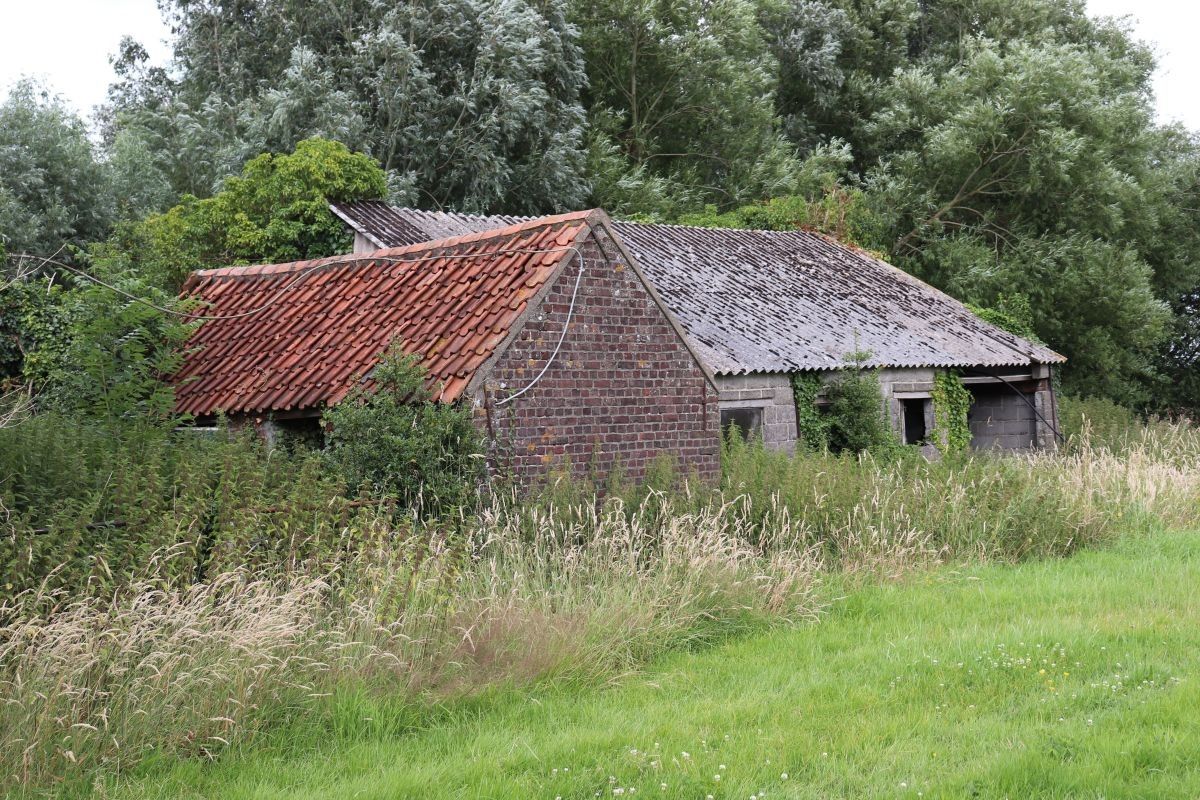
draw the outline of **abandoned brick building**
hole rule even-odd
[[[492,465],[522,479],[562,463],[606,474],[618,462],[626,475],[637,480],[658,454],[670,454],[700,478],[713,478],[719,470],[718,405],[714,380],[633,260],[626,253],[601,210],[517,222],[482,232],[468,232],[373,253],[278,265],[213,269],[193,273],[183,292],[204,302],[208,318],[190,339],[190,352],[176,377],[176,409],[204,423],[219,414],[265,426],[312,426],[324,407],[337,403],[360,381],[367,381],[382,352],[396,339],[407,352],[421,354],[439,401],[471,403],[476,424],[490,440]]]
[[[885,405],[896,430],[907,443],[921,443],[933,428],[932,392],[937,371],[956,369],[973,398],[969,419],[973,448],[1014,450],[1053,447],[1059,431],[1051,370],[1066,359],[1055,352],[984,322],[958,301],[877,258],[822,235],[803,231],[774,232],[615,222],[610,227],[683,328],[692,349],[717,380],[721,421],[757,432],[769,446],[791,450],[797,442],[797,421],[791,375],[813,371],[829,378],[845,367],[848,352],[869,352],[865,366],[878,369]],[[330,206],[355,232],[355,253],[502,227],[526,221],[519,217],[467,215],[392,207],[376,200]]]

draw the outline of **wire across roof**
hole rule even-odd
[[[593,212],[579,212],[372,253],[277,265],[223,268],[192,273],[183,292],[204,302],[204,316],[217,318],[201,324],[188,343],[190,352],[176,376],[176,411],[196,415],[305,409],[335,403],[366,378],[394,337],[401,339],[407,352],[420,354],[443,401],[459,398],[478,369],[496,352],[539,289],[571,258]]]
[[[1005,367],[1066,361],[1060,354],[986,323],[952,297],[863,251],[808,231],[776,232],[617,222],[613,227],[688,336],[694,349],[715,373],[787,372],[839,368],[851,351],[869,351],[868,367]],[[382,247],[513,225],[529,218],[507,216],[479,216],[391,207],[379,200],[331,205],[332,210],[360,234]]]

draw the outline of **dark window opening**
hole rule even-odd
[[[914,399],[901,399],[901,404],[903,412],[903,420],[904,440],[905,444],[914,445],[920,445],[926,443],[927,439],[926,414],[926,404],[930,401],[921,397]]]
[[[747,440],[752,436],[760,436],[762,425],[762,408],[748,408],[721,409],[721,423],[722,435],[727,438],[731,428],[736,429],[738,434],[743,440]]]
[[[307,417],[295,419],[275,420],[276,431],[275,444],[282,447],[289,452],[299,452],[322,449],[324,445],[324,431],[320,424],[320,419],[316,417]]]

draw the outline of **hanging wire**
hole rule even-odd
[[[447,259],[494,257],[513,254],[545,255],[551,253],[572,252],[579,261],[579,269],[574,285],[564,325],[554,349],[537,375],[523,388],[495,402],[496,407],[507,404],[529,391],[541,380],[557,357],[566,338],[576,305],[578,294],[586,267],[586,259],[578,247],[571,245],[557,248],[511,248],[483,253],[461,253],[407,258],[383,256],[370,256],[339,258],[312,265],[301,270],[286,283],[265,303],[248,311],[225,315],[204,315],[167,308],[122,289],[83,270],[50,257],[39,257],[39,267],[50,265],[67,271],[93,282],[114,292],[121,296],[165,314],[180,317],[188,321],[225,321],[246,318],[263,312],[278,302],[284,294],[316,271],[332,267],[364,263],[408,264]]]
[[[10,256],[10,260],[37,258],[41,267],[48,265],[64,270],[104,287],[133,302],[141,304],[162,313],[179,317],[188,321],[224,321],[240,319],[256,315],[270,308],[280,300],[282,296],[312,274],[323,269],[360,263],[418,263],[448,259],[496,257],[501,255],[518,254],[542,255],[559,252],[573,252],[583,265],[584,259],[577,246],[572,245],[558,248],[512,248],[482,253],[459,253],[408,258],[402,257],[370,256],[339,258],[312,265],[301,270],[280,288],[275,295],[262,305],[246,311],[228,315],[207,315],[168,308],[136,295],[79,268],[50,257]]]
[[[495,406],[501,406],[513,401],[534,387],[546,373],[558,354],[565,340],[574,312],[577,296],[585,270],[586,265],[582,253],[576,251],[579,259],[580,265],[574,286],[567,314],[559,338],[553,351],[546,361],[543,367],[530,383],[520,390],[495,402]]]

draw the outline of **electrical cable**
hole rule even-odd
[[[541,255],[558,252],[572,252],[579,259],[579,268],[563,328],[554,349],[537,375],[524,388],[495,402],[496,407],[505,405],[529,391],[541,380],[557,357],[565,340],[574,313],[578,294],[586,267],[586,260],[578,247],[573,245],[556,248],[512,248],[484,253],[464,253],[408,258],[373,256],[342,258],[315,264],[302,270],[276,292],[272,298],[262,305],[248,311],[225,315],[202,315],[165,308],[113,285],[81,269],[50,258],[40,258],[41,266],[50,265],[69,271],[108,289],[128,299],[169,315],[180,317],[189,321],[226,321],[249,317],[267,310],[281,299],[284,293],[318,270],[330,267],[362,263],[416,263],[453,258],[477,258],[516,254]]]
[[[554,349],[541,370],[523,389],[495,402],[495,406],[502,406],[514,400],[534,387],[545,374],[557,356],[566,337],[572,319],[578,293],[585,270],[586,265],[582,253],[576,250],[576,254],[579,258],[580,264],[563,328],[557,343]]]
[[[1022,399],[1030,408],[1038,419],[1061,441],[1065,444],[1067,439],[1058,429],[1056,425],[1050,423],[1028,398],[1025,393],[1021,391],[1006,379],[997,373],[988,373],[984,372],[983,374],[998,380],[1010,389]]]
[[[53,258],[38,257],[41,266],[50,265],[70,272],[108,289],[129,300],[146,306],[161,313],[179,317],[189,321],[227,321],[253,316],[266,310],[279,301],[284,293],[318,270],[358,263],[371,263],[384,262],[392,264],[407,263],[417,263],[447,259],[493,257],[511,254],[545,254],[559,252],[573,252],[583,260],[576,245],[556,248],[513,248],[483,253],[462,253],[406,258],[379,256],[368,256],[349,258],[341,258],[312,265],[302,270],[277,291],[276,295],[261,306],[237,314],[219,315],[204,315],[191,312],[183,312],[161,306],[118,287],[74,266],[58,261]],[[30,257],[13,255],[12,259]]]

